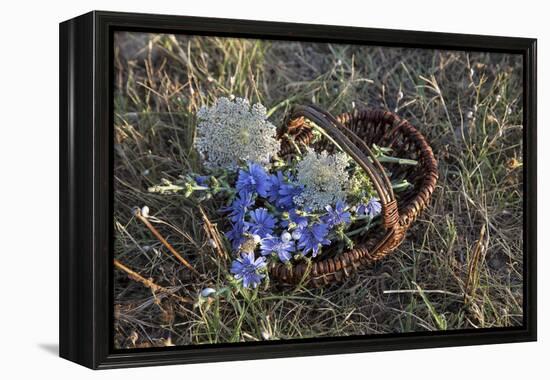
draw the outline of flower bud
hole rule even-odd
[[[294,230],[291,235],[293,240],[298,240],[300,239],[302,235],[301,231],[297,230]]]
[[[261,237],[259,235],[255,234],[253,235],[252,236],[252,237],[254,241],[255,244],[259,244],[261,241]]]
[[[288,232],[286,231],[281,234],[281,240],[286,243],[290,241],[292,238],[291,234]]]
[[[143,206],[141,210],[141,215],[146,218],[149,216],[149,207],[147,206]]]
[[[200,292],[200,296],[205,298],[208,297],[213,294],[216,293],[216,290],[212,288],[205,288]]]

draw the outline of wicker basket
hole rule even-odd
[[[292,267],[278,262],[269,267],[270,279],[282,284],[293,284],[302,283],[309,286],[317,287],[344,280],[355,270],[372,264],[388,255],[400,245],[405,236],[406,232],[418,215],[428,204],[438,178],[437,164],[430,146],[420,132],[407,121],[390,112],[381,110],[365,110],[342,114],[336,118],[315,106],[295,107],[289,120],[278,132],[278,137],[281,141],[281,156],[288,157],[296,153],[296,144],[310,145],[313,139],[312,128],[307,119],[320,127],[365,170],[372,182],[382,205],[382,222],[368,232],[367,236],[354,240],[354,249],[340,253],[323,255],[314,259],[308,264],[304,261]],[[414,166],[386,164],[384,169],[369,148],[372,144],[393,149],[395,156],[417,160],[418,164]],[[393,179],[405,179],[413,184],[396,198],[386,171],[390,172]],[[316,148],[331,150],[335,147],[327,138],[314,143]],[[294,143],[289,142],[289,135],[293,137]]]

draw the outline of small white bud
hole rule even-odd
[[[148,217],[149,215],[149,207],[147,206],[143,206],[141,210],[141,213],[143,217]]]
[[[255,244],[259,244],[261,241],[261,237],[259,235],[255,234],[253,235],[252,236],[252,237],[254,241]]]
[[[292,239],[292,235],[288,232],[286,231],[281,234],[281,240],[286,243],[287,243]]]
[[[216,293],[216,290],[212,288],[204,288],[200,293],[201,297],[205,297],[204,298],[208,297],[213,294]]]
[[[291,235],[293,240],[298,240],[300,239],[302,234],[301,231],[297,230],[294,230]]]

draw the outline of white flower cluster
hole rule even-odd
[[[198,119],[197,134],[195,141],[195,147],[203,158],[205,166],[211,169],[222,168],[234,170],[243,162],[248,161],[255,162],[265,167],[269,165],[271,158],[275,157],[281,145],[276,138],[276,127],[267,120],[266,110],[264,106],[258,103],[251,106],[247,99],[238,98],[233,100],[223,97],[218,99],[212,107],[202,107],[197,114]]]
[[[303,158],[297,165],[297,181],[304,186],[304,190],[299,195],[295,196],[294,201],[299,205],[309,207],[314,211],[322,210],[328,205],[334,205],[337,201],[345,199],[348,186],[349,176],[346,170],[348,163],[348,156],[344,153],[339,153],[330,154],[326,151],[317,154],[312,148],[308,148],[307,154]]]

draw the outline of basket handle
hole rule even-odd
[[[348,154],[357,162],[370,178],[382,204],[382,209],[383,225],[387,230],[395,228],[399,225],[399,214],[396,200],[391,183],[382,166],[372,151],[365,142],[328,112],[314,105],[308,106],[296,106],[291,115],[291,119],[295,119],[303,117],[313,122],[321,128]]]

